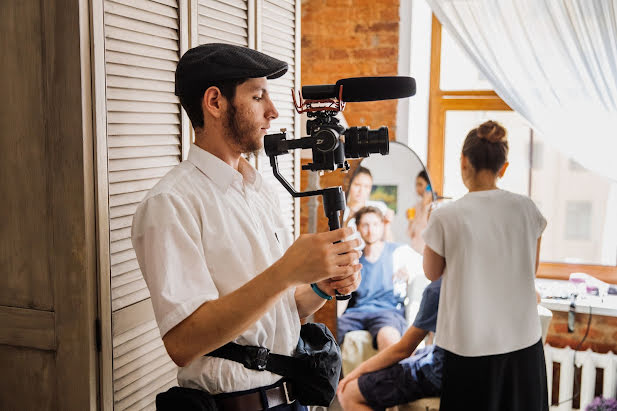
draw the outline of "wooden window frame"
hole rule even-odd
[[[493,90],[477,90],[445,91],[440,89],[441,39],[442,27],[437,18],[433,15],[432,21],[429,102],[429,119],[427,167],[430,173],[433,185],[439,192],[443,192],[444,172],[445,137],[445,120],[447,111],[500,111],[513,111]],[[542,278],[568,280],[571,272],[585,272],[605,282],[617,284],[617,265],[613,266],[540,262],[537,277]]]

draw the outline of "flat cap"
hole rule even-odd
[[[178,63],[175,74],[175,95],[182,96],[196,94],[202,92],[214,82],[247,78],[265,77],[269,79],[273,79],[283,76],[288,70],[287,63],[252,49],[244,47],[220,43],[211,43],[198,46],[187,51],[181,58]]]

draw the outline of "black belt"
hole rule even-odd
[[[219,409],[223,411],[260,411],[269,408],[275,407],[282,404],[289,404],[293,403],[295,399],[290,382],[285,381],[272,387],[245,394],[230,396],[225,394],[214,396],[215,401]],[[261,396],[264,391],[265,398]],[[263,408],[265,403],[268,408]]]

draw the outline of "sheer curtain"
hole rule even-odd
[[[617,0],[427,0],[442,25],[456,40],[492,84],[500,97],[511,107],[519,113],[541,134],[544,140],[588,169],[617,180]]]

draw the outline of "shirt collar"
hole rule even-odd
[[[257,192],[262,186],[262,178],[259,172],[242,156],[239,161],[238,171],[214,155],[192,143],[186,160],[190,162],[214,182],[219,187],[226,191],[236,180],[241,186],[243,182],[248,185],[252,185]]]

